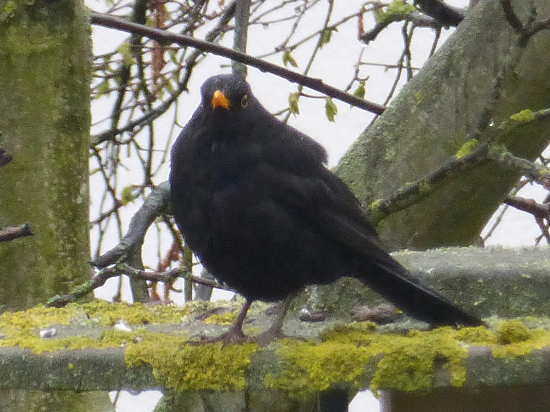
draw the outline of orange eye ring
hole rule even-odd
[[[244,109],[245,108],[248,106],[248,95],[244,95],[241,100],[241,105]]]

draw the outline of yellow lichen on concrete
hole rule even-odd
[[[25,349],[29,349],[36,353],[49,352],[68,349],[104,348],[121,346],[131,342],[134,334],[107,330],[98,338],[82,335],[59,338],[55,337],[44,339],[39,336],[40,330],[53,326],[75,325],[92,327],[97,326],[106,327],[114,325],[117,321],[121,320],[130,325],[144,325],[154,323],[181,323],[184,316],[192,311],[192,305],[184,307],[164,306],[147,307],[140,304],[114,303],[99,300],[88,303],[68,305],[64,308],[47,308],[41,304],[25,311],[5,312],[0,315],[0,332],[3,337],[0,341],[0,347],[8,347],[15,346]]]
[[[233,311],[231,312],[227,312],[225,313],[212,315],[208,317],[204,320],[205,323],[210,324],[226,325],[230,325],[236,320],[237,316],[237,311]]]
[[[15,328],[19,329],[36,328],[43,328],[52,325],[68,325],[75,322],[91,325],[111,326],[120,320],[124,320],[128,325],[139,325],[153,323],[180,323],[185,316],[193,312],[196,307],[205,304],[189,304],[182,307],[167,305],[159,305],[151,307],[145,306],[139,303],[132,304],[120,302],[114,303],[100,300],[96,300],[91,302],[82,304],[70,304],[63,308],[47,308],[43,305],[39,305],[25,311],[5,312],[0,315],[0,330]]]
[[[285,341],[278,353],[285,363],[282,374],[276,376],[271,374],[266,377],[266,386],[284,390],[299,396],[312,392],[323,391],[342,382],[350,382],[359,389],[366,366],[371,359],[381,357],[371,380],[371,387],[375,392],[379,388],[406,390],[419,390],[431,388],[433,383],[434,363],[438,360],[443,360],[451,375],[451,384],[461,387],[466,377],[466,370],[463,361],[469,355],[466,346],[457,339],[457,330],[450,328],[439,328],[428,332],[413,331],[405,335],[372,332],[373,325],[358,323],[340,327],[323,334],[325,340],[321,343]]]
[[[301,396],[312,392],[323,391],[344,382],[351,382],[355,387],[360,387],[368,364],[373,359],[378,362],[372,374],[370,385],[375,392],[380,388],[408,391],[425,390],[432,388],[434,383],[434,371],[440,367],[449,372],[451,386],[461,387],[467,380],[466,360],[469,346],[483,346],[490,347],[495,357],[514,357],[527,355],[534,350],[550,346],[550,333],[543,328],[530,329],[519,320],[507,320],[498,323],[494,331],[484,327],[455,329],[450,327],[439,328],[429,331],[411,331],[407,334],[381,333],[373,330],[373,325],[357,323],[339,327],[321,334],[324,341],[320,343],[308,342],[285,341],[278,353],[285,363],[281,373],[268,375],[265,382],[267,386],[286,391],[297,396]]]
[[[550,344],[550,333],[542,328],[532,329],[528,329],[527,326],[518,320],[507,320],[499,323],[496,329],[495,334],[497,340],[499,344],[493,347],[493,356],[497,358],[506,356],[514,358],[520,356],[524,356],[536,349],[542,349]]]
[[[263,385],[299,397],[327,390],[340,384],[357,389],[367,387],[370,381],[371,389],[426,390],[433,387],[435,373],[445,372],[442,376],[449,376],[450,384],[459,387],[466,381],[468,349],[472,346],[483,346],[491,348],[494,357],[520,357],[550,345],[547,319],[525,319],[528,326],[519,320],[491,321],[493,328],[478,327],[457,329],[446,327],[428,331],[390,332],[391,327],[379,328],[370,322],[361,322],[338,326],[320,333],[319,340],[309,341],[286,339],[276,342],[278,350],[257,355],[275,356],[260,368],[267,371],[256,377],[265,377]],[[69,305],[62,309],[50,309],[40,306],[21,312],[6,312],[0,315],[0,347],[18,346],[38,353],[72,349],[103,348],[121,347],[125,349],[126,364],[130,367],[146,364],[150,365],[157,380],[167,387],[179,391],[213,390],[218,391],[239,391],[246,388],[251,355],[260,350],[255,343],[245,343],[232,345],[191,343],[179,328],[168,327],[167,333],[158,333],[146,329],[152,324],[166,323],[179,324],[185,316],[198,308],[205,309],[205,304],[191,304],[182,308],[166,306],[147,307],[139,304],[111,303],[98,301],[79,305]],[[62,335],[47,339],[40,338],[39,330],[58,326],[72,331],[75,325],[77,336]],[[120,319],[133,326],[129,332],[110,327]]]
[[[152,366],[155,378],[167,387],[179,391],[196,391],[205,389],[219,391],[239,391],[245,389],[246,385],[245,371],[250,363],[250,356],[257,350],[257,344],[251,343],[223,345],[223,343],[196,345],[190,344],[187,338],[178,337],[155,333],[145,333],[139,343],[131,343],[126,350],[126,361],[129,367],[137,366],[145,363]]]

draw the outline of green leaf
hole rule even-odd
[[[177,53],[175,49],[171,48],[169,49],[168,50],[168,54],[170,59],[174,64],[178,64]]]
[[[394,15],[397,15],[401,17],[406,17],[413,12],[416,11],[415,7],[402,0],[394,0],[387,8],[387,13]]]
[[[127,42],[122,43],[118,50],[122,57],[125,65],[130,65],[134,63],[134,61],[131,50],[131,46],[129,42],[125,41]]]
[[[365,84],[364,82],[360,82],[359,86],[357,88],[353,93],[353,95],[360,98],[364,98],[366,93],[366,89]]]
[[[289,51],[288,50],[283,53],[283,63],[285,67],[289,64],[294,67],[298,67],[298,65],[296,61]]]
[[[320,37],[319,45],[321,48],[326,44],[328,44],[331,40],[332,34],[332,30],[328,29],[324,29],[321,34],[321,39]]]
[[[378,24],[387,24],[398,21],[401,21],[405,19],[412,13],[417,10],[416,8],[402,0],[395,0],[387,6],[386,10],[378,9],[374,11],[375,15],[375,19]]]
[[[299,99],[299,94],[297,91],[296,93],[292,93],[290,94],[288,99],[289,103],[289,107],[290,113],[295,115],[300,114],[299,105],[298,103]]]
[[[125,187],[124,187],[121,193],[121,197],[122,203],[124,206],[135,200],[136,196],[134,193],[135,186],[134,185],[130,185]]]
[[[335,122],[335,117],[338,112],[338,108],[334,102],[333,102],[332,98],[327,96],[326,98],[325,96],[325,110],[327,119],[331,122]]]
[[[165,84],[165,89],[169,92],[167,93],[173,94],[175,90],[175,88],[171,81],[169,79]]]
[[[478,144],[478,140],[476,139],[472,139],[464,143],[464,144],[458,151],[454,156],[458,159],[464,158],[463,157],[472,152],[472,151]]]
[[[523,123],[534,121],[536,119],[535,114],[532,110],[526,109],[523,110],[510,116],[510,119]]]
[[[107,79],[103,81],[98,85],[98,94],[100,95],[104,95],[109,93],[110,89],[109,79]]]

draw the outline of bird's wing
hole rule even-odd
[[[281,165],[275,165],[268,163],[264,163],[255,170],[269,194],[270,198],[283,209],[293,209],[295,215],[308,222],[310,226],[317,228],[320,234],[331,237],[345,247],[350,248],[356,253],[370,259],[377,259],[387,255],[375,230],[362,211],[360,203],[347,186],[336,176],[322,165],[318,166],[315,171],[310,170],[307,174],[295,170],[289,171],[283,169]]]

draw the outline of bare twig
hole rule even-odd
[[[171,282],[180,277],[190,280],[195,283],[230,291],[234,291],[225,285],[216,281],[197,276],[191,274],[187,268],[180,267],[166,272],[155,272],[135,269],[125,264],[111,266],[102,270],[91,280],[77,287],[67,294],[54,296],[46,304],[47,307],[54,307],[59,308],[86,296],[95,289],[104,285],[108,279],[122,275],[126,275],[134,279],[146,280],[154,282]]]
[[[164,182],[153,189],[153,191],[146,198],[142,206],[132,218],[128,230],[126,234],[118,245],[112,249],[95,259],[92,264],[97,267],[103,268],[120,261],[120,260],[132,255],[141,248],[147,230],[156,218],[166,211],[169,203],[169,196],[170,190],[168,182]]]
[[[382,31],[391,24],[396,22],[405,21],[410,22],[415,27],[432,28],[435,30],[440,30],[443,25],[436,19],[417,12],[413,12],[405,17],[398,16],[386,19],[382,22],[377,22],[373,28],[360,34],[358,39],[367,44],[375,40]]]
[[[440,0],[416,0],[416,4],[420,7],[421,11],[427,15],[433,18],[442,26],[448,27],[449,26],[457,26],[464,18],[464,12],[460,9],[449,5]]]
[[[521,21],[514,11],[510,0],[501,0],[503,11],[508,22],[515,32],[520,36],[519,43],[520,47],[525,47],[531,37],[541,31],[550,29],[550,18],[539,20],[535,20],[536,16],[536,9],[533,9],[530,18],[526,24],[522,23]]]
[[[3,148],[0,148],[0,167],[7,165],[7,164],[13,160],[13,156],[9,153]]]
[[[191,46],[203,51],[229,58],[238,62],[255,67],[263,71],[269,72],[293,82],[297,83],[336,99],[340,100],[351,105],[376,114],[380,114],[385,110],[384,106],[360,98],[351,94],[346,93],[334,87],[325,84],[321,79],[308,77],[268,62],[222,46],[183,35],[163,30],[132,23],[120,18],[96,12],[91,12],[91,23],[152,38],[161,44],[166,45],[173,43],[185,46]]]
[[[550,214],[550,204],[546,203],[542,204],[537,202],[533,199],[524,198],[519,196],[508,196],[504,201],[504,203],[517,209],[531,214],[537,219],[547,219]]]
[[[0,231],[0,242],[5,242],[13,240],[22,237],[29,236],[33,235],[30,224],[26,223],[19,226],[13,226],[5,228]]]

